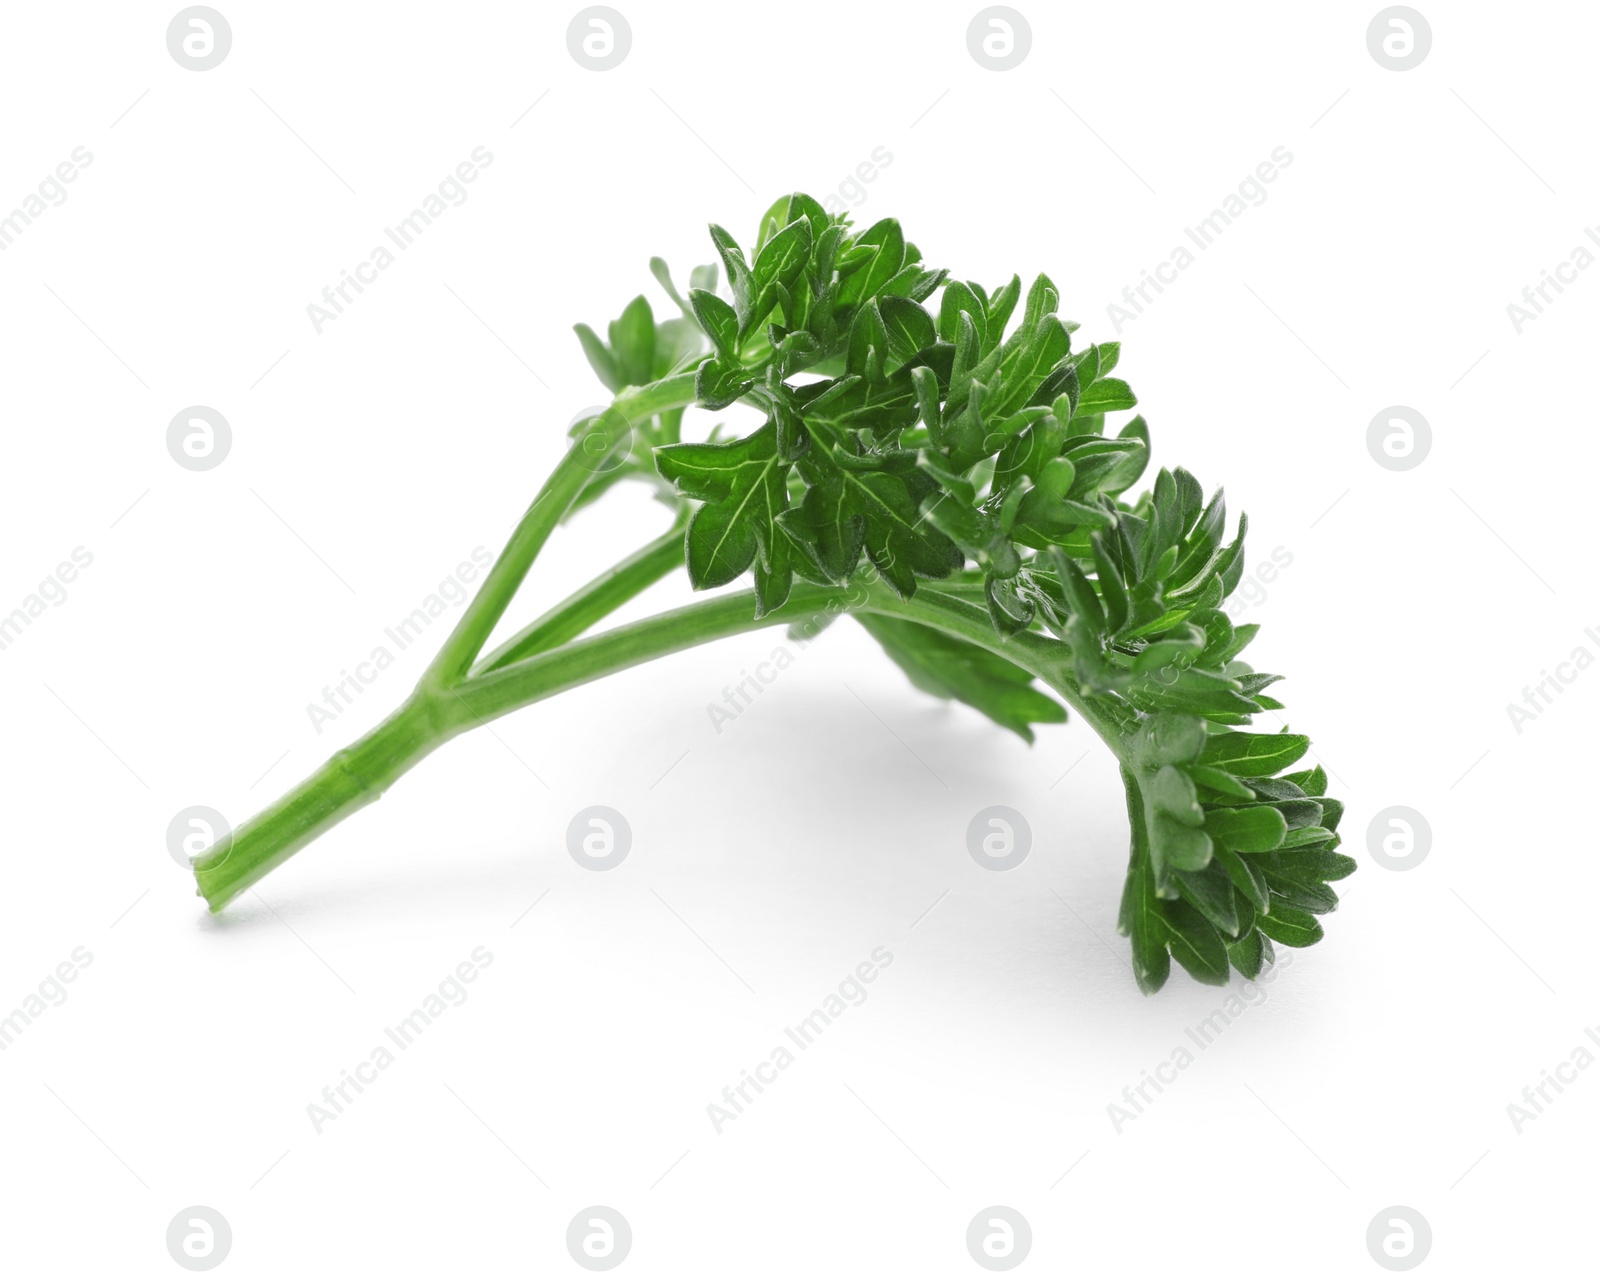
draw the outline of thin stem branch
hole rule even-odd
[[[474,665],[469,676],[475,678],[575,638],[684,563],[684,511],[671,529],[575,591]]]
[[[633,427],[664,411],[694,403],[694,373],[681,374],[629,391],[615,399],[611,408],[586,422],[586,428],[550,474],[420,683],[434,690],[450,688],[465,677],[526,576],[540,550],[596,472],[612,465],[631,442]]]

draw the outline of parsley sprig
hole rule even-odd
[[[1311,946],[1355,862],[1336,851],[1342,804],[1327,795],[1323,769],[1293,771],[1310,746],[1298,733],[1253,731],[1254,717],[1283,707],[1267,690],[1279,680],[1240,659],[1258,627],[1234,624],[1221,607],[1243,574],[1244,517],[1229,541],[1225,503],[1183,468],[1160,469],[1144,492],[1129,496],[1150,467],[1150,430],[1138,415],[1112,432],[1109,420],[1136,407],[1115,342],[1077,347],[1049,277],[986,288],[928,266],[893,218],[860,230],[797,193],[771,206],[748,253],[721,227],[710,228],[719,262],[693,270],[685,297],[660,258],[650,268],[678,313],[660,321],[641,295],[601,334],[578,324],[580,345],[614,402],[573,427],[574,439],[415,692],[393,716],[195,862],[199,890],[214,910],[365,803],[450,737],[566,689],[681,649],[758,627],[850,612],[920,689],[964,702],[1031,742],[1033,725],[1081,715],[1119,759],[1132,841],[1119,919],[1142,990],[1159,990],[1175,960],[1200,982],[1226,984],[1230,966],[1252,979],[1273,959],[1273,945]],[[673,529],[596,578],[484,656],[486,643],[556,525],[627,478],[650,482],[678,515]],[[729,585],[750,573],[753,587],[594,634],[595,624],[681,564],[697,590]],[[764,420],[746,435],[682,441],[684,409],[752,405]]]

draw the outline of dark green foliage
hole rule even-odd
[[[1283,705],[1265,691],[1279,680],[1240,660],[1257,627],[1232,623],[1222,606],[1242,575],[1246,519],[1229,540],[1226,502],[1181,468],[1159,470],[1142,494],[1127,496],[1150,466],[1150,429],[1140,416],[1113,430],[1107,419],[1136,407],[1115,341],[1073,349],[1074,323],[1059,318],[1057,287],[1042,274],[1025,291],[1018,276],[992,288],[929,268],[892,218],[859,232],[800,193],[770,207],[748,253],[720,226],[710,229],[728,288],[718,295],[714,269],[698,271],[685,301],[658,259],[651,267],[684,315],[657,325],[639,298],[608,329],[608,343],[581,325],[578,334],[599,377],[613,391],[670,368],[695,368],[698,402],[712,410],[740,401],[762,411],[765,423],[746,437],[709,444],[677,443],[676,422],[661,420],[649,442],[659,474],[698,504],[684,542],[693,585],[717,587],[753,570],[760,614],[781,606],[795,578],[843,584],[866,562],[902,599],[928,588],[984,606],[998,637],[1053,636],[1057,665],[1043,673],[1063,696],[1083,707],[1122,760],[1134,848],[1118,926],[1131,940],[1136,978],[1145,991],[1160,989],[1174,959],[1200,982],[1225,984],[1230,965],[1252,979],[1272,960],[1272,944],[1313,945],[1337,899],[1329,885],[1355,869],[1336,849],[1342,805],[1328,797],[1321,767],[1286,774],[1310,749],[1306,736],[1251,728],[1257,715]],[[1031,741],[1033,725],[1066,717],[1024,668],[989,649],[918,624],[864,612],[861,621],[920,689],[965,702]]]

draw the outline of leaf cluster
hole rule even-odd
[[[652,442],[656,471],[696,505],[684,537],[689,576],[698,589],[753,575],[758,617],[783,605],[795,580],[843,584],[864,560],[904,599],[925,583],[984,606],[999,637],[1031,632],[1056,639],[1061,678],[1049,680],[1110,731],[1129,791],[1135,842],[1118,925],[1131,940],[1139,985],[1159,989],[1174,958],[1200,981],[1226,983],[1230,964],[1252,979],[1271,960],[1273,944],[1310,946],[1338,900],[1329,886],[1355,868],[1337,851],[1340,803],[1327,797],[1323,770],[1285,774],[1309,749],[1305,736],[1247,731],[1258,713],[1282,709],[1267,690],[1278,680],[1240,659],[1258,627],[1233,624],[1222,606],[1242,578],[1246,519],[1228,540],[1226,503],[1183,468],[1160,469],[1145,492],[1129,496],[1150,465],[1150,433],[1142,416],[1112,430],[1107,418],[1136,408],[1115,341],[1074,347],[1075,324],[1058,316],[1058,289],[1042,274],[1024,292],[1019,276],[991,288],[928,267],[892,218],[859,231],[799,193],[771,206],[748,255],[722,227],[710,228],[729,291],[702,267],[680,309],[705,341],[671,343],[675,360],[697,360],[696,397],[708,409],[739,401],[762,410],[764,422],[745,436],[693,444],[663,437]],[[1033,724],[1061,721],[1066,711],[1005,656],[915,622],[866,616],[861,621],[920,689],[967,702],[1031,741]],[[579,329],[602,380],[623,385],[662,368],[660,325],[652,347],[640,298],[611,329],[609,346]]]

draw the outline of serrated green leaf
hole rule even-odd
[[[686,526],[685,552],[690,581],[699,590],[730,583],[755,564],[759,615],[780,606],[788,597],[793,572],[792,545],[777,523],[788,507],[787,475],[789,467],[778,455],[776,426],[770,422],[748,437],[723,443],[680,444],[656,450],[657,469],[683,493],[702,502]]]

